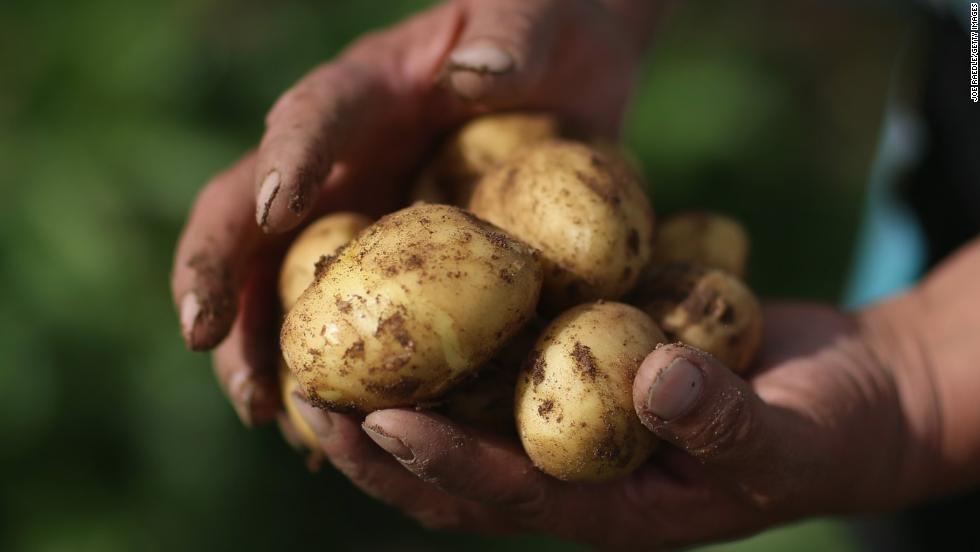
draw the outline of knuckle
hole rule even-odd
[[[686,440],[685,448],[689,454],[702,460],[707,460],[734,453],[742,449],[744,444],[749,441],[757,425],[757,419],[744,392],[740,390],[734,390],[723,395],[718,402],[718,405],[707,414],[707,418]]]

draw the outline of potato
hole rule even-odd
[[[671,216],[660,222],[654,252],[654,264],[689,263],[727,271],[739,277],[743,277],[749,249],[749,242],[745,230],[736,220],[720,214],[708,212],[687,212]]]
[[[419,204],[386,216],[366,230],[326,264],[314,284],[305,291],[285,318],[280,339],[285,360],[313,404],[333,410],[364,412],[382,408],[419,404],[435,399],[482,365],[533,316],[544,273],[536,251],[491,225],[458,208],[442,205]]]
[[[643,463],[653,452],[657,440],[641,423],[635,412],[632,397],[633,380],[642,360],[666,339],[653,321],[637,308],[617,302],[598,302],[578,306],[564,313],[551,323],[540,338],[519,377],[515,397],[515,412],[520,438],[527,454],[539,469],[559,479],[570,481],[602,481],[625,475]]]
[[[590,300],[619,298],[631,290],[652,256],[654,218],[649,202],[637,177],[625,161],[606,150],[602,152],[581,143],[566,141],[551,141],[530,147],[525,153],[508,161],[484,177],[476,187],[469,206],[476,215],[499,226],[542,252],[546,272],[542,300],[545,310],[554,311]]]
[[[738,278],[722,270],[687,264],[672,264],[652,268],[644,280],[635,303],[652,317],[671,340],[677,340],[710,353],[737,373],[744,373],[750,366],[758,351],[762,336],[762,312],[757,298]]]
[[[469,426],[491,431],[500,434],[513,434],[515,429],[514,412],[514,393],[519,369],[533,347],[538,336],[545,325],[544,320],[534,320],[529,323],[516,335],[487,363],[481,369],[477,377],[454,388],[445,396],[442,411],[453,420]]]
[[[422,172],[413,189],[411,201],[418,201],[466,206],[476,182],[484,175],[501,163],[528,146],[560,135],[559,124],[556,118],[545,113],[525,112],[506,112],[485,115],[469,121],[446,140],[433,160]]]
[[[337,250],[344,246],[371,223],[370,219],[360,214],[348,212],[340,212],[327,215],[315,221],[297,236],[285,255],[280,272],[278,289],[280,299],[284,312],[289,310],[302,293],[314,280],[316,264],[323,258],[335,254]]]
[[[295,407],[291,399],[291,395],[299,390],[299,382],[288,369],[284,362],[280,358],[279,369],[279,377],[281,397],[287,417],[295,432],[295,436],[301,443],[306,448],[311,451],[315,451],[319,450],[318,441],[313,431],[302,416]]]
[[[327,215],[315,221],[300,233],[289,247],[281,265],[278,290],[283,311],[287,313],[304,290],[314,282],[317,264],[334,255],[341,248],[345,246],[362,230],[370,224],[370,219],[360,214],[347,212],[339,212]],[[318,450],[317,440],[312,430],[293,405],[290,396],[299,389],[299,383],[289,371],[284,360],[280,358],[278,371],[282,401],[289,421],[295,430],[295,437],[308,449],[312,451]]]

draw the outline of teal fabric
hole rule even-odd
[[[914,283],[920,276],[924,268],[926,253],[925,239],[914,215],[897,196],[896,189],[900,178],[917,159],[921,148],[922,133],[916,115],[893,104],[887,110],[878,149],[871,170],[868,195],[862,224],[859,233],[852,272],[845,292],[844,303],[847,307],[856,308],[901,291]]]

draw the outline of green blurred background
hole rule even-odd
[[[365,30],[394,22],[428,3],[420,1],[242,1],[218,0],[45,2],[6,0],[0,4],[0,336],[0,550],[99,550],[317,548],[332,549],[566,549],[572,546],[542,538],[478,538],[425,532],[396,512],[367,498],[330,470],[312,476],[272,427],[249,431],[241,427],[212,378],[207,357],[184,351],[167,290],[171,255],[182,220],[198,187],[260,137],[264,112],[284,88]],[[646,65],[625,136],[646,167],[658,212],[708,206],[739,216],[751,230],[754,247],[749,279],[762,294],[839,301],[850,260],[887,86],[910,24],[899,15],[878,9],[850,9],[813,2],[749,2],[726,7],[713,3],[685,3],[665,29]],[[839,522],[819,521],[781,529],[721,549],[847,550],[858,546],[850,530]]]

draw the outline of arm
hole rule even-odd
[[[976,239],[938,267],[912,291],[868,310],[864,316],[869,337],[879,357],[895,367],[899,391],[910,427],[907,478],[914,486],[907,491],[911,498],[925,498],[966,488],[980,482],[980,349],[980,239]]]

